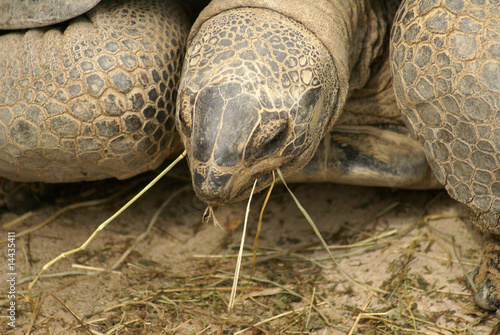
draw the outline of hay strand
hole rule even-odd
[[[85,242],[79,247],[69,251],[61,254],[44,265],[41,270],[35,278],[29,285],[29,290],[30,294],[33,287],[43,273],[55,263],[59,261],[59,260],[77,252],[84,250],[100,231],[102,230],[111,222],[131,205],[153,186],[164,176],[181,160],[186,156],[187,153],[184,149],[184,152],[166,168],[136,195],[123,206],[109,218],[101,224]]]

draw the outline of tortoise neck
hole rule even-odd
[[[373,64],[386,55],[388,51],[388,45],[390,26],[395,12],[397,8],[396,4],[400,0],[394,0],[385,2],[376,0],[367,0],[363,1],[350,1],[355,3],[350,6],[350,11],[355,12],[356,18],[349,20],[349,43],[348,47],[349,53],[349,95],[355,90],[363,88],[374,74],[373,71]],[[334,0],[340,4],[345,2],[342,0]],[[328,49],[332,52],[331,48]]]

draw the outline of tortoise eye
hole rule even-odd
[[[256,146],[254,147],[253,154],[254,158],[259,159],[270,155],[277,151],[285,141],[287,137],[288,133],[288,124],[287,120],[281,120],[276,122],[272,122],[273,124],[265,126],[263,128],[260,132],[259,137],[256,142]]]
[[[184,91],[181,91],[178,101],[177,108],[178,119],[178,123],[179,131],[181,131],[188,137],[190,136],[192,129],[193,117],[192,115],[194,106],[191,103],[190,98],[188,93]]]

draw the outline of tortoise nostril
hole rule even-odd
[[[231,199],[229,195],[232,189],[231,178],[235,176],[231,174],[224,174],[216,168],[211,168],[203,172],[203,174],[196,170],[192,171],[194,189],[199,199],[210,205],[222,205],[226,203]]]

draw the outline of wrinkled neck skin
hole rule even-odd
[[[335,123],[350,92],[368,80],[370,63],[377,55],[376,44],[380,45],[385,30],[380,27],[381,20],[373,20],[376,14],[371,8],[360,1],[350,1],[350,6],[344,1],[327,1],[311,4],[305,1],[230,0],[213,2],[202,13],[192,29],[183,69],[177,105],[177,125],[187,152],[195,191],[200,199],[209,205],[218,206],[247,198],[255,180],[258,179],[257,192],[272,182],[272,174],[278,167],[286,175],[293,174],[309,162],[325,132]],[[366,51],[367,41],[371,41],[372,50]]]

